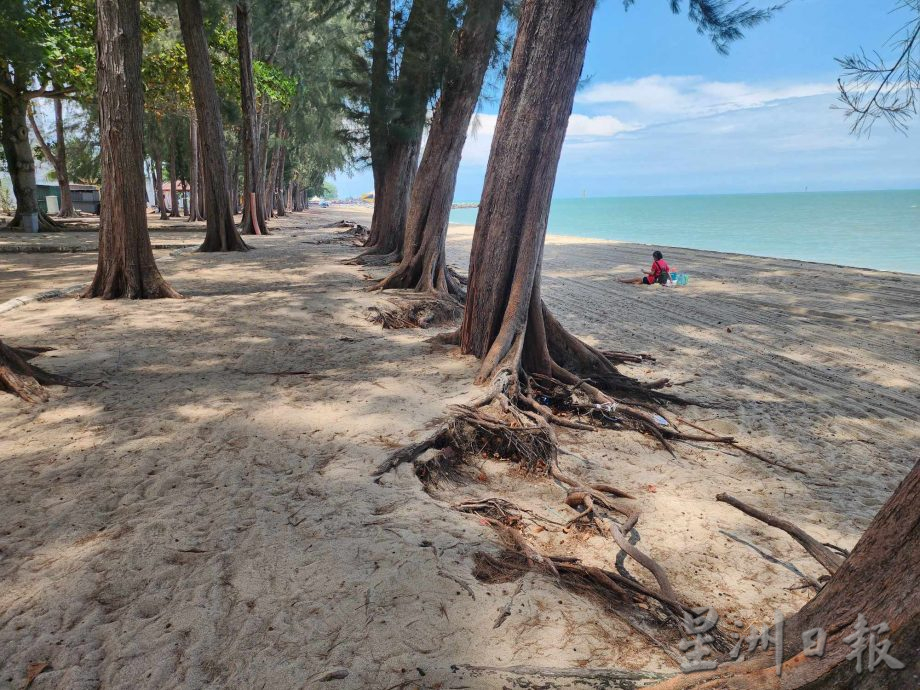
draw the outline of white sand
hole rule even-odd
[[[50,402],[33,406],[0,395],[0,687],[22,687],[30,662],[49,662],[32,688],[257,687],[261,688],[522,687],[527,678],[467,666],[609,667],[674,673],[674,663],[619,620],[540,574],[528,574],[503,627],[492,626],[517,584],[483,585],[471,577],[472,553],[498,550],[492,529],[450,508],[465,497],[504,495],[557,521],[572,516],[557,486],[495,462],[484,463],[481,482],[426,493],[407,466],[374,485],[369,472],[393,447],[422,436],[450,404],[474,398],[475,360],[426,343],[427,331],[384,331],[365,320],[366,309],[388,298],[361,289],[385,271],[341,265],[356,249],[322,242],[330,232],[310,229],[344,217],[366,220],[366,211],[331,208],[278,222],[275,236],[249,239],[258,251],[229,255],[156,252],[162,272],[189,300],[138,302],[61,299],[32,303],[0,316],[0,339],[58,348],[37,363],[100,385],[73,389],[53,388]],[[561,432],[562,444],[588,461],[564,458],[566,469],[632,491],[642,512],[639,546],[662,562],[685,600],[714,605],[724,617],[752,623],[771,620],[774,607],[791,614],[811,596],[791,567],[816,578],[824,571],[786,535],[755,522],[713,498],[721,490],[794,521],[819,539],[850,548],[917,457],[920,277],[685,250],[667,251],[668,262],[691,275],[691,286],[674,290],[620,285],[612,280],[649,265],[650,247],[550,237],[545,252],[544,297],[566,326],[590,341],[658,356],[658,364],[631,369],[639,377],[693,381],[678,391],[719,407],[681,412],[808,473],[796,475],[736,453],[683,445],[676,460],[637,433]],[[0,299],[91,279],[93,254],[0,254]],[[615,554],[597,535],[577,531],[528,535],[546,547],[612,568]],[[452,228],[449,259],[462,268],[470,230]],[[626,570],[650,583],[642,569],[627,559]],[[347,677],[321,682],[324,673]]]

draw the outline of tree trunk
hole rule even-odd
[[[243,170],[243,217],[240,230],[244,234],[267,234],[262,203],[262,168],[259,155],[260,147],[253,68],[249,7],[247,2],[239,2],[236,6],[237,45],[240,68],[242,124]],[[249,207],[255,199],[255,214]]]
[[[256,191],[263,213],[263,220],[271,215],[271,199],[270,192],[271,178],[269,174],[269,157],[271,120],[270,115],[271,105],[269,101],[264,107],[259,116],[260,123],[257,129],[259,135],[258,162],[261,186]]]
[[[595,0],[525,0],[505,85],[476,224],[470,263],[469,288],[460,339],[462,351],[483,359],[478,381],[485,381],[504,366],[506,358],[518,365],[522,360],[530,373],[553,375],[553,362],[548,351],[547,332],[544,316],[540,295],[540,267],[550,201],[560,154],[584,58]]]
[[[67,169],[66,148],[64,141],[64,130],[61,98],[54,98],[56,138],[56,152],[53,152],[47,143],[35,119],[31,108],[27,108],[28,118],[37,141],[44,155],[48,161],[54,167],[61,195],[58,217],[73,217],[75,214]]]
[[[445,262],[445,242],[458,169],[470,121],[476,105],[494,44],[503,0],[470,0],[464,17],[463,26],[456,40],[455,51],[440,98],[434,114],[427,143],[411,193],[411,199],[403,238],[402,261],[392,274],[381,282],[379,288],[411,288],[415,290],[462,296],[462,289],[448,273]]]
[[[199,213],[199,178],[197,173],[199,165],[199,155],[198,128],[196,116],[193,112],[189,119],[190,149],[190,181],[189,202],[190,212],[189,221],[200,221],[202,219]]]
[[[16,213],[6,229],[17,229],[32,232],[40,230],[56,230],[60,226],[40,210],[38,203],[34,156],[29,138],[27,119],[28,100],[24,98],[13,98],[0,93],[0,136],[16,202]],[[18,86],[5,79],[6,84],[19,92]]]
[[[230,178],[230,186],[229,190],[231,197],[231,205],[234,216],[241,213],[239,182],[240,146],[238,142],[234,150],[232,158],[233,162]]]
[[[197,139],[197,161],[195,167],[198,191],[197,198],[197,212],[199,220],[206,220],[207,216],[206,212],[205,195],[202,193],[205,188],[205,177],[203,147],[203,143],[200,135]]]
[[[179,199],[177,189],[177,144],[174,132],[170,141],[170,153],[171,155],[169,167],[170,173],[170,217],[180,217],[179,206]]]
[[[73,204],[68,171],[67,170],[67,158],[63,114],[62,99],[55,97],[54,102],[57,141],[56,146],[57,154],[54,163],[61,193],[61,200],[59,216],[67,218],[75,216],[75,210]]]
[[[206,237],[199,251],[243,251],[248,249],[237,231],[230,203],[225,142],[219,102],[204,31],[200,0],[177,0],[181,31],[186,50],[191,84],[193,92],[204,165],[207,171],[203,192],[207,225]]]
[[[292,182],[293,188],[292,198],[293,200],[293,212],[299,212],[303,211],[302,192],[299,182]]]
[[[372,33],[372,58],[368,121],[369,146],[374,184],[375,207],[383,192],[384,171],[386,155],[387,114],[390,94],[389,51],[392,0],[376,0]]]
[[[162,160],[159,149],[152,152],[154,174],[155,180],[155,185],[156,201],[160,215],[160,220],[168,220],[168,213],[165,206],[165,200],[163,190],[163,167]]]
[[[397,261],[401,259],[402,240],[407,216],[411,189],[417,167],[429,98],[435,90],[443,63],[443,30],[447,7],[446,0],[415,0],[402,36],[404,45],[399,76],[393,90],[396,116],[386,124],[385,142],[379,142],[382,132],[378,131],[371,145],[379,160],[374,164],[375,186],[375,201],[370,233],[364,251],[358,260],[371,255],[383,255],[382,261]],[[382,131],[379,114],[371,114],[372,124]],[[377,108],[389,105],[385,97],[372,93],[372,97],[381,100]],[[372,65],[372,90],[376,75]],[[377,18],[375,11],[375,38]]]
[[[281,152],[283,148],[280,142],[283,141],[285,131],[283,121],[279,119],[276,128],[276,138],[277,142],[272,151],[267,177],[265,196],[265,206],[270,209],[270,214],[273,216],[277,215],[276,203],[277,183],[279,172],[279,164],[281,160]]]
[[[135,298],[180,297],[161,276],[155,263],[148,233],[144,201],[143,143],[143,92],[140,88],[142,44],[140,26],[140,9],[138,0],[97,0],[96,46],[97,50],[97,90],[99,110],[102,177],[106,184],[101,205],[98,262],[94,280],[82,296],[108,299],[124,297]]]
[[[916,575],[920,570],[920,462],[917,462],[876,516],[851,553],[817,595],[785,623],[783,631],[784,647],[781,677],[776,674],[774,650],[740,663],[725,664],[715,671],[678,676],[654,687],[658,690],[682,690],[692,688],[702,690],[820,689],[835,690],[839,689],[884,690],[890,688],[920,687],[920,589],[916,585]],[[891,644],[888,654],[905,666],[896,670],[883,661],[871,671],[865,664],[867,655],[864,651],[862,672],[857,672],[856,661],[845,658],[854,648],[845,638],[854,633],[854,625],[861,613],[870,628],[886,622],[891,632],[879,635],[878,643],[888,640]],[[804,656],[802,632],[822,628],[827,634],[825,653],[819,657]]]
[[[284,199],[285,195],[284,182],[283,183],[285,161],[286,157],[286,148],[283,146],[279,146],[279,156],[276,181],[274,185],[275,193],[276,215],[281,217],[286,215],[285,203]]]

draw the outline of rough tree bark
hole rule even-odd
[[[242,234],[267,234],[261,198],[262,184],[258,152],[260,151],[253,67],[249,6],[247,2],[239,2],[236,7],[237,46],[240,69],[241,105],[243,120],[241,128],[242,134],[244,183],[243,188],[243,215],[241,230]],[[254,198],[256,209],[249,209]]]
[[[237,231],[230,202],[228,169],[225,148],[225,141],[219,101],[209,56],[207,42],[204,30],[200,0],[177,0],[181,31],[186,50],[204,165],[207,170],[203,193],[207,223],[206,237],[198,251],[244,251],[248,249]]]
[[[190,179],[189,202],[190,212],[189,221],[200,221],[202,218],[199,212],[199,177],[198,173],[199,165],[199,148],[198,127],[195,113],[191,113],[189,119],[190,159]]]
[[[462,297],[463,291],[445,268],[445,240],[458,169],[468,129],[479,95],[495,41],[502,5],[502,0],[472,0],[468,3],[461,30],[456,38],[454,54],[448,67],[444,86],[432,120],[427,143],[411,194],[411,200],[403,238],[402,261],[395,271],[380,283],[379,289],[400,288]]]
[[[27,122],[28,99],[13,97],[11,93],[19,94],[24,90],[23,86],[14,82],[6,75],[4,70],[0,80],[5,88],[0,94],[0,136],[16,202],[16,211],[13,219],[6,228],[30,231],[59,229],[60,226],[41,210],[38,204],[34,156],[29,138],[29,128]]]
[[[105,182],[105,192],[102,198],[100,221],[98,263],[93,281],[84,293],[84,297],[120,298],[155,298],[180,296],[161,276],[156,266],[148,234],[144,201],[143,143],[143,91],[137,87],[141,82],[141,54],[140,9],[138,0],[96,0],[97,91],[99,108],[102,177]]]
[[[529,372],[553,376],[554,370],[548,344],[547,325],[540,296],[540,267],[550,201],[561,150],[583,62],[595,0],[528,0],[523,6],[499,113],[475,229],[470,265],[469,289],[460,338],[462,351],[483,360],[478,380],[487,380],[510,360],[516,364],[522,361]]]
[[[679,676],[654,687],[658,690],[737,690],[788,689],[831,690],[846,689],[879,690],[920,686],[920,589],[916,585],[916,575],[920,570],[920,462],[917,462],[876,516],[851,553],[817,595],[785,623],[782,675],[777,677],[773,650],[742,663],[728,664],[714,671]],[[845,658],[854,648],[844,638],[852,634],[859,614],[863,614],[869,627],[887,623],[891,633],[880,634],[877,642],[890,641],[889,654],[905,666],[896,670],[883,661],[871,671],[866,667],[868,651],[864,652],[862,673],[857,672],[856,661]],[[825,653],[820,657],[806,657],[803,652],[802,632],[821,627],[827,634]]]
[[[28,109],[28,118],[34,134],[44,155],[54,168],[61,194],[59,217],[69,218],[76,216],[73,204],[69,178],[67,168],[66,145],[64,139],[63,107],[61,98],[54,98],[56,141],[55,151],[53,152],[47,143],[34,117],[32,109]]]
[[[370,233],[363,253],[356,260],[360,262],[371,256],[377,256],[381,262],[399,261],[401,257],[402,238],[407,216],[411,189],[418,163],[429,98],[434,92],[443,63],[443,39],[447,5],[446,0],[417,0],[413,2],[403,35],[404,45],[398,79],[391,87],[379,61],[388,59],[386,46],[376,46],[376,39],[388,40],[389,32],[377,24],[389,18],[389,2],[384,1],[377,4],[375,19],[371,95],[371,118],[371,150],[379,159],[374,163],[375,201]],[[392,107],[393,117],[382,116],[380,109],[386,111]]]

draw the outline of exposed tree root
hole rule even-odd
[[[457,322],[462,315],[463,308],[461,304],[452,298],[426,294],[407,293],[401,301],[390,301],[391,307],[370,307],[368,319],[373,323],[380,324],[384,329],[426,328],[448,324]]]
[[[345,265],[359,265],[382,266],[399,262],[401,258],[401,252],[397,250],[386,252],[370,249],[354,257],[342,262]]]
[[[727,503],[748,515],[771,526],[784,531],[794,539],[832,575],[833,575],[844,561],[844,557],[830,548],[812,537],[797,526],[785,520],[775,517],[746,504],[735,498],[725,493],[721,493],[716,496],[717,501]]]
[[[53,348],[33,347],[16,348],[6,345],[0,340],[0,389],[13,394],[30,403],[45,402],[50,398],[45,386],[49,385],[82,386],[86,384],[67,377],[50,373],[28,362],[41,354]]]
[[[670,677],[668,674],[632,671],[610,668],[592,668],[588,667],[570,668],[542,667],[519,665],[504,667],[497,667],[466,665],[459,665],[455,668],[466,670],[475,676],[484,675],[498,675],[506,677],[506,681],[501,687],[553,688],[557,680],[574,680],[581,686],[583,681],[589,682],[591,687],[604,688],[611,690],[632,690],[646,686],[652,682]],[[538,682],[519,683],[521,676],[533,676],[539,678]]]
[[[333,226],[331,227],[345,228],[345,230],[341,232],[342,235],[346,235],[351,239],[360,241],[362,244],[367,241],[369,234],[368,228],[356,222],[343,219]]]

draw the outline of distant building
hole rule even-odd
[[[47,196],[56,196],[58,208],[60,207],[61,194],[58,182],[53,178],[54,168],[49,164],[42,161],[36,161],[36,192],[39,208],[47,214],[48,210]],[[99,213],[100,193],[99,186],[71,183],[70,188],[75,209],[87,213]],[[15,203],[11,179],[6,171],[0,171],[0,185],[8,194],[13,203]]]

